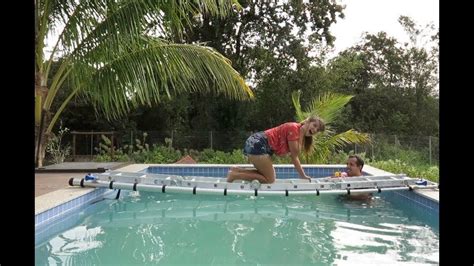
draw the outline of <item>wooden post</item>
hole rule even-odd
[[[91,135],[91,162],[93,159],[93,140],[94,134],[92,130]]]
[[[78,155],[76,150],[76,135],[84,135],[85,137],[85,142],[87,142],[87,137],[89,136],[91,137],[90,144],[90,156],[92,160],[94,156],[94,136],[97,135],[99,136],[99,142],[100,140],[100,136],[103,135],[109,136],[112,135],[112,143],[114,140],[114,136],[115,132],[113,131],[105,131],[107,132],[97,131],[98,132],[90,131],[83,132],[75,131],[70,131],[73,136],[73,152],[74,162]],[[116,150],[111,151],[111,152],[114,156],[115,151]],[[86,156],[87,156],[87,150],[86,153],[81,155]]]
[[[210,134],[210,148],[212,151],[213,147],[213,133],[211,129]]]
[[[174,129],[172,129],[171,132],[171,142],[173,145],[174,137]]]

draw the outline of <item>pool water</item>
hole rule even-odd
[[[287,265],[368,264],[437,264],[439,260],[439,233],[438,218],[415,207],[386,200],[383,193],[369,201],[354,201],[340,195],[333,195],[290,197],[268,197],[193,195],[134,192],[123,193],[119,200],[106,199],[91,205],[74,214],[78,219],[60,232],[37,239],[35,250],[35,265],[62,264],[67,265],[151,265],[190,264],[194,265],[273,264]],[[59,226],[66,221],[58,221],[53,227]]]

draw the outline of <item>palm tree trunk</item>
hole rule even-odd
[[[46,111],[43,110],[41,117],[41,121],[39,125],[35,131],[37,132],[35,140],[35,161],[36,167],[41,167],[43,166],[43,162],[45,155],[46,144],[47,140],[45,132],[45,121]]]
[[[36,167],[42,167],[45,155],[46,145],[48,137],[45,133],[46,126],[49,120],[49,111],[44,109],[43,108],[43,102],[47,95],[48,91],[47,85],[43,84],[43,79],[41,73],[37,73],[35,84],[35,98],[36,103],[35,114],[36,119],[35,126],[35,163]]]

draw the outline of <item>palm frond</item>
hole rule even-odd
[[[328,163],[328,159],[332,152],[343,148],[347,145],[356,144],[363,144],[370,143],[370,136],[367,134],[358,132],[352,129],[349,130],[335,135],[334,136],[334,132],[326,130],[326,131],[322,133],[318,133],[313,139],[313,153],[309,156],[311,163]]]
[[[344,132],[334,135],[327,139],[327,143],[335,149],[340,149],[349,144],[363,144],[370,143],[370,136],[367,134],[358,132],[352,129],[351,129]]]
[[[308,111],[310,114],[320,116],[328,125],[340,114],[344,107],[354,96],[350,95],[344,95],[333,93],[326,93],[312,101],[310,108]]]
[[[308,114],[307,113],[302,111],[300,102],[301,90],[296,91],[292,92],[292,99],[293,105],[296,111],[296,121],[302,121],[306,118]]]
[[[142,104],[149,105],[160,102],[163,96],[170,97],[174,94],[199,92],[222,93],[228,98],[241,100],[253,98],[253,93],[236,70],[232,68],[229,60],[210,47],[182,44],[169,44],[161,42],[156,42],[142,48],[136,47],[122,54],[115,54],[115,59],[111,61],[93,65],[76,62],[73,73],[73,79],[77,86],[83,86],[88,96],[103,113],[111,117],[116,118],[126,113],[132,108]],[[101,58],[110,59],[109,55]]]
[[[117,117],[139,104],[150,104],[159,102],[161,97],[186,92],[201,92],[212,91],[221,93],[233,99],[252,99],[253,94],[240,75],[233,69],[229,60],[211,48],[197,45],[174,45],[168,41],[145,35],[150,27],[157,26],[166,31],[172,29],[179,33],[186,26],[192,23],[190,14],[207,13],[218,16],[225,16],[234,11],[232,7],[241,8],[236,0],[195,0],[183,1],[125,0],[116,1],[102,0],[77,1],[73,0],[38,0],[35,11],[37,32],[37,43],[44,43],[45,31],[53,32],[57,29],[63,28],[51,54],[50,60],[57,51],[61,52],[62,63],[52,80],[47,97],[44,101],[45,108],[49,109],[66,76],[80,96],[81,92],[93,101],[102,112],[109,113],[108,117]],[[38,70],[46,81],[53,60],[43,61],[41,45],[37,51]]]
[[[307,112],[303,112],[300,103],[301,91],[296,91],[292,93],[292,99],[296,112],[297,121],[301,121],[310,115],[315,115],[320,117],[326,122],[326,130],[313,136],[313,144],[312,153],[307,156],[307,163],[328,163],[329,156],[337,149],[341,149],[346,145],[368,143],[370,142],[370,138],[368,134],[358,132],[352,129],[338,134],[332,130],[331,122],[334,121],[341,112],[343,108],[353,97],[352,95],[343,95],[331,93],[326,93],[312,101],[311,105]]]
[[[121,35],[136,37],[140,36],[149,31],[149,27],[158,27],[167,31],[171,31],[180,36],[184,28],[194,23],[188,14],[208,13],[215,16],[225,16],[232,12],[232,6],[240,7],[231,0],[171,1],[143,0],[124,0],[120,1],[100,0],[77,1],[71,0],[58,1],[50,0],[42,0],[39,7],[48,18],[40,23],[48,23],[50,34],[59,27],[63,27],[59,37],[57,45],[63,53],[68,54],[76,53],[93,48],[96,44],[106,40],[113,39]]]

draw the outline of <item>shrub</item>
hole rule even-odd
[[[130,160],[129,156],[122,151],[122,149],[114,147],[114,152],[113,157],[111,152],[113,145],[111,141],[107,136],[103,135],[101,135],[101,141],[98,148],[97,147],[93,148],[99,153],[96,157],[95,155],[94,161],[103,162],[108,162],[115,161],[126,162],[130,161]]]
[[[415,178],[422,178],[430,180],[435,182],[439,182],[439,170],[438,166],[420,165],[411,165],[398,159],[393,160],[381,161],[374,161],[370,162],[370,165],[392,173],[397,174],[405,174],[410,177]]]
[[[63,163],[66,158],[66,157],[70,155],[71,149],[70,145],[68,145],[62,146],[62,140],[63,136],[70,130],[67,128],[62,128],[62,123],[58,132],[59,133],[53,135],[49,140],[46,146],[46,151],[51,157],[51,159],[54,164],[58,164]]]
[[[377,145],[377,153],[374,159],[379,160],[387,160],[391,159],[396,158],[404,162],[410,162],[416,164],[425,164],[429,163],[429,159],[425,153],[407,148],[404,148],[400,146],[386,143],[382,143]]]

